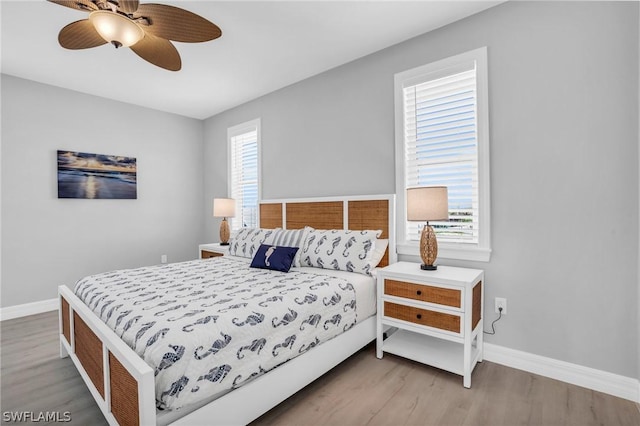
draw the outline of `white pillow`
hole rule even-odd
[[[229,251],[229,255],[248,258],[252,258],[261,244],[262,244],[278,229],[246,228],[241,228],[230,242]]]
[[[264,243],[275,246],[290,247],[297,247],[299,248],[293,260],[292,266],[297,267],[301,266],[300,262],[301,250],[303,244],[310,230],[314,229],[308,226],[302,229],[291,230],[277,229]]]
[[[375,267],[372,262],[375,241],[382,231],[376,230],[353,231],[349,230],[312,230],[308,232],[306,240],[303,245],[300,259],[302,266],[309,266],[327,269],[343,270],[367,275],[371,275],[371,270]]]
[[[384,256],[386,249],[388,245],[388,239],[377,239],[374,245],[374,249],[372,254],[370,264],[371,262],[372,267],[376,267],[380,262]]]

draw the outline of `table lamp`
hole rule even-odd
[[[213,217],[222,217],[223,219],[220,225],[220,244],[224,246],[225,245],[229,245],[230,234],[230,230],[227,218],[235,216],[235,200],[230,198],[214,198],[213,203]]]
[[[429,225],[429,221],[435,221],[448,220],[448,191],[446,186],[435,186],[431,187],[419,187],[407,189],[407,221],[427,221],[422,231],[420,242],[420,253],[423,263],[420,268],[423,270],[436,270],[438,265],[434,265],[438,253],[437,240],[433,228]]]

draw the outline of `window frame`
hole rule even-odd
[[[413,85],[446,75],[452,74],[464,64],[475,61],[476,65],[477,114],[478,200],[479,235],[477,243],[438,242],[438,258],[489,262],[491,254],[490,187],[490,155],[487,54],[487,46],[476,49],[395,74],[394,78],[396,179],[397,213],[396,218],[397,252],[402,255],[419,255],[419,242],[406,240],[406,199],[405,166],[404,115],[404,99],[403,88]]]
[[[256,227],[259,227],[260,221],[260,213],[259,204],[262,197],[261,153],[261,119],[258,118],[227,128],[227,189],[230,198],[233,198],[233,158],[232,154],[233,150],[233,138],[256,130],[257,156],[257,193],[256,216]],[[241,227],[234,229],[236,217],[230,218],[230,227],[233,235]],[[236,205],[236,216],[238,216],[240,212]]]

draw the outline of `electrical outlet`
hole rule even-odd
[[[166,264],[168,261],[167,255],[166,254],[162,254],[164,255],[161,255],[161,262],[162,264]]]
[[[502,315],[506,315],[507,313],[507,300],[506,298],[502,298],[496,297],[495,300],[495,313],[500,313],[499,308],[502,308]]]

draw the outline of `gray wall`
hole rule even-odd
[[[394,73],[482,46],[488,46],[490,101],[492,219],[493,255],[489,263],[440,262],[482,268],[486,270],[485,325],[493,318],[493,297],[507,297],[509,314],[497,324],[497,334],[486,338],[491,343],[631,377],[638,377],[638,150],[638,4],[634,2],[510,2],[332,70],[210,118],[205,123],[204,203],[209,205],[214,196],[226,196],[226,128],[257,117],[262,118],[262,198],[388,193],[395,192],[393,81]],[[207,217],[205,235],[217,235],[217,222]]]
[[[197,244],[202,242],[203,218],[202,153],[203,125],[202,121],[133,106],[9,76],[2,75],[2,307],[56,298],[58,284],[72,285],[83,276],[109,270],[161,263],[160,254],[167,254],[170,262],[197,258]],[[138,200],[57,199],[56,153],[58,149],[137,157],[138,171]]]

